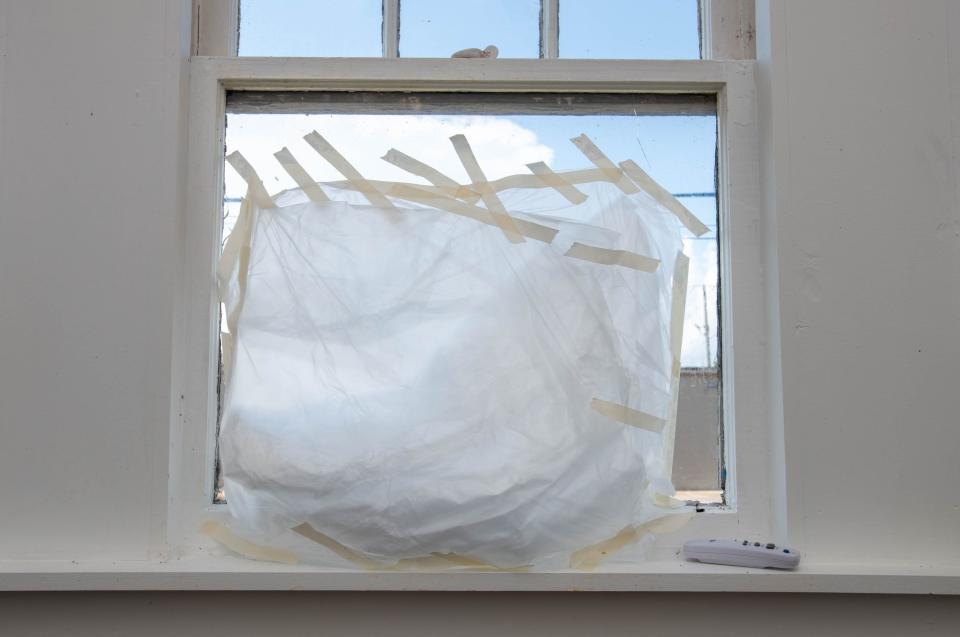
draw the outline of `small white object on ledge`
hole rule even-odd
[[[497,58],[499,51],[495,45],[488,45],[485,49],[469,48],[460,50],[452,54],[451,58]]]
[[[796,568],[800,560],[800,553],[795,549],[777,545],[771,542],[761,542],[746,540],[737,540],[711,539],[707,540],[694,540],[684,543],[683,555],[688,559],[705,563],[744,567],[788,569]]]

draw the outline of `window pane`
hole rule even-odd
[[[500,58],[539,58],[539,26],[540,0],[402,0],[400,4],[400,54],[404,57],[450,57],[454,52],[468,48],[485,49],[489,44],[498,47]]]
[[[582,169],[590,163],[569,139],[585,132],[614,162],[632,158],[711,229],[700,238],[681,227],[685,253],[690,257],[673,480],[678,491],[697,491],[688,497],[708,502],[707,490],[719,497],[721,486],[721,378],[717,204],[715,185],[717,146],[717,121],[712,100],[705,108],[662,110],[637,96],[635,106],[626,103],[632,96],[555,96],[418,94],[417,99],[389,94],[319,94],[311,99],[297,93],[295,103],[282,104],[276,93],[277,106],[266,106],[256,97],[244,105],[238,92],[228,97],[226,151],[240,150],[258,172],[271,194],[297,186],[271,155],[282,146],[287,146],[311,176],[320,181],[337,181],[343,177],[304,142],[303,135],[313,130],[320,131],[366,178],[428,183],[380,159],[393,146],[463,183],[470,182],[448,139],[457,132],[467,135],[489,180],[527,171],[525,164],[542,160],[556,171]],[[238,203],[247,187],[231,168],[225,171],[225,235],[232,227]]]
[[[565,58],[639,59],[700,59],[700,38],[697,0],[559,0],[559,56]]]
[[[346,2],[331,0],[241,0],[240,13],[239,56],[338,57],[380,57],[382,53],[382,0],[352,0]]]

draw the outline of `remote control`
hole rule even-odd
[[[699,562],[734,566],[764,568],[792,569],[796,567],[800,560],[799,552],[791,548],[777,545],[773,543],[765,543],[746,540],[736,540],[710,539],[689,541],[684,544],[683,551],[685,558]]]

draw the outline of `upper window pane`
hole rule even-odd
[[[469,48],[484,49],[491,44],[499,49],[499,58],[537,58],[539,54],[540,1],[534,0],[402,0],[400,4],[400,55],[404,57],[449,57],[457,51]]]
[[[700,59],[698,0],[559,0],[559,55],[563,58],[637,59]]]
[[[239,56],[339,57],[380,57],[382,53],[382,0],[351,0],[347,2],[332,0],[241,0],[240,15]]]

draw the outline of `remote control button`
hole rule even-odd
[[[769,543],[764,547],[767,549],[775,549],[776,547],[774,543]]]
[[[754,542],[753,546],[758,547],[762,545],[758,542]]]
[[[790,552],[790,550],[788,549],[784,549],[783,551],[784,553],[789,554]]]
[[[746,546],[750,543],[746,540],[745,539],[742,543],[743,546]]]

